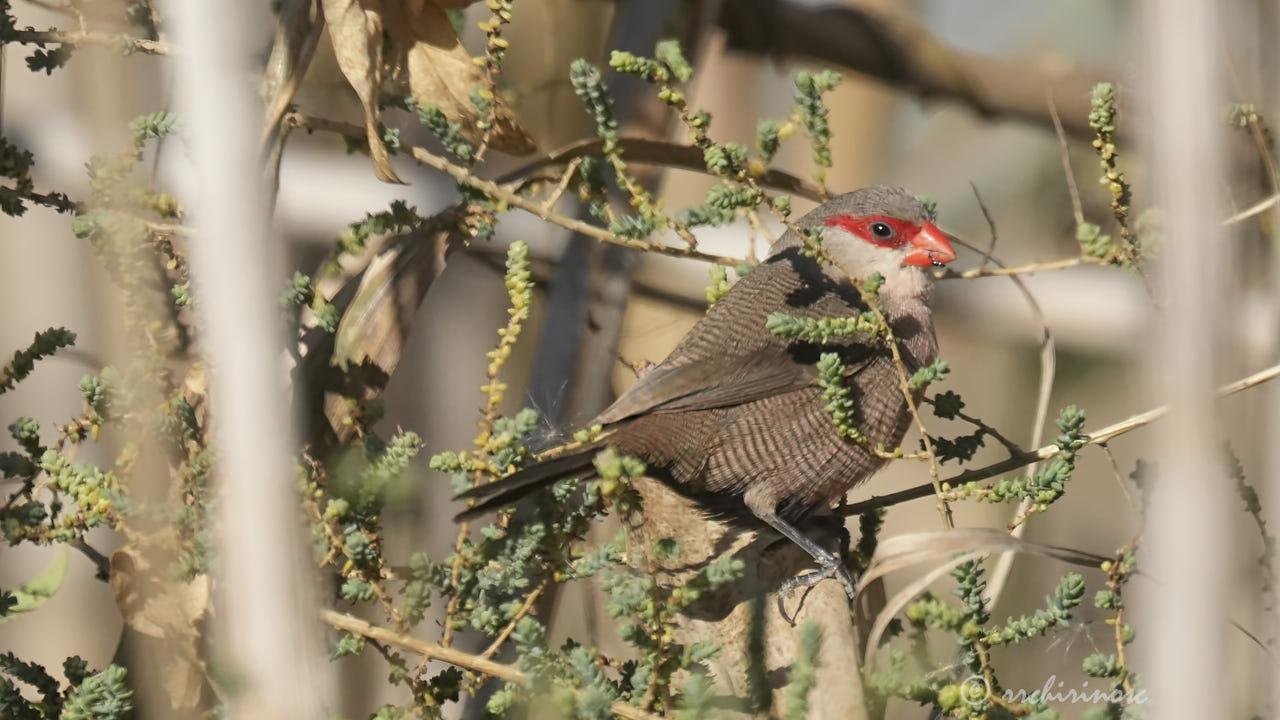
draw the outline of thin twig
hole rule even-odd
[[[731,267],[741,264],[741,259],[705,253],[691,248],[664,245],[654,240],[642,240],[623,238],[600,227],[546,210],[537,202],[507,190],[495,182],[475,177],[469,169],[455,164],[418,146],[402,145],[400,151],[409,153],[418,161],[449,175],[459,182],[480,191],[490,198],[504,202],[509,206],[531,213],[544,220],[602,242],[677,257],[721,264]],[[288,113],[283,122],[294,128],[327,131],[354,138],[366,138],[365,130],[354,125],[298,113]]]
[[[986,268],[980,267],[962,271],[946,270],[935,273],[934,277],[939,280],[960,279],[971,279],[981,277],[1012,276],[1067,269],[1083,265],[1096,265],[1105,264],[1101,260],[1087,256],[1080,256],[1017,266]]]
[[[557,184],[553,190],[543,202],[542,206],[545,212],[552,212],[555,206],[566,191],[572,181],[574,176],[582,162],[582,158],[573,158],[566,166]]]
[[[501,647],[514,631],[519,621],[527,615],[533,608],[537,600],[548,586],[548,581],[544,579],[526,598],[522,605],[504,628],[484,652],[479,657],[483,659],[490,659],[499,651]]]
[[[1227,225],[1239,223],[1253,217],[1264,213],[1275,207],[1280,200],[1280,195],[1273,195],[1225,219],[1222,224]]]
[[[986,479],[1056,456],[1060,451],[1057,445],[1049,444],[1031,452],[982,467],[964,471],[942,481],[943,485],[951,486]],[[1103,444],[1114,438],[1150,424],[1159,419],[1168,412],[1170,406],[1162,405],[1086,434],[1085,444]],[[838,509],[839,515],[850,516],[916,499],[935,494],[933,483],[916,486],[905,490],[876,497]],[[1221,387],[1217,391],[1217,397],[1225,397],[1262,384],[1280,376],[1280,363]]]
[[[530,681],[527,675],[514,667],[454,649],[428,643],[415,638],[368,622],[350,615],[323,608],[319,614],[322,621],[337,629],[372,640],[415,652],[426,658],[441,661],[513,683],[526,684]],[[630,720],[661,720],[659,717],[622,702],[616,701],[610,704],[610,709],[615,715]]]
[[[993,427],[978,418],[969,415],[961,411],[957,411],[954,416],[975,426],[996,440],[1007,449],[1012,456],[1024,455],[1027,451],[1006,437]],[[922,397],[921,402],[932,406],[936,404],[934,398]]]
[[[988,226],[991,240],[987,250],[984,252],[977,269],[985,268],[990,261],[998,240],[998,235],[996,225],[987,205],[986,205],[976,184],[972,181],[969,182],[974,195]]]
[[[1073,209],[1073,216],[1077,226],[1084,224],[1085,220],[1082,203],[1071,162],[1067,137],[1052,94],[1048,92],[1047,99],[1050,115],[1059,141],[1062,166]]]

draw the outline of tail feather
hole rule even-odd
[[[594,444],[568,454],[525,468],[495,482],[479,485],[455,496],[454,500],[483,500],[477,504],[458,513],[454,518],[455,522],[465,521],[484,514],[495,509],[510,505],[516,501],[564,477],[592,468],[593,459],[602,444]]]

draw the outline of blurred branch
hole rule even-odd
[[[946,485],[953,486],[986,479],[1053,457],[1060,452],[1057,445],[1050,444],[1033,451],[982,467],[964,471],[942,481]],[[857,515],[868,511],[934,495],[933,483],[926,483],[905,490],[876,497],[840,508],[837,512],[846,516]],[[1169,410],[1169,405],[1162,405],[1087,434],[1087,444],[1103,444],[1114,438],[1150,424],[1164,416]],[[1217,397],[1225,397],[1262,384],[1280,376],[1280,365],[1275,365],[1221,387],[1217,391]]]
[[[87,45],[109,47],[122,50],[127,53],[136,52],[154,55],[170,55],[175,53],[173,47],[165,41],[144,39],[121,34],[116,35],[103,33],[72,31],[26,29],[9,31],[0,36],[0,40],[10,41],[41,46],[45,44],[60,44],[74,46]]]
[[[1052,128],[1052,116],[1044,98],[1048,91],[1062,111],[1066,132],[1080,139],[1092,139],[1093,133],[1088,124],[1090,87],[1096,82],[1116,74],[1103,69],[1076,65],[1061,59],[999,59],[952,48],[894,8],[864,3],[853,5],[817,5],[790,0],[743,0],[725,4],[718,23],[728,34],[728,48],[774,57],[805,57],[839,65],[927,99],[942,98],[962,103],[987,118],[1013,118]]]
[[[1229,217],[1223,221],[1224,225],[1236,224],[1266,212],[1277,205],[1280,200],[1280,195],[1273,195],[1266,198],[1252,206]]]
[[[527,675],[516,668],[465,652],[424,642],[416,638],[381,627],[349,615],[325,609],[320,614],[322,620],[333,627],[368,639],[402,648],[417,653],[425,658],[441,661],[513,683],[525,684],[530,680]],[[630,720],[659,720],[656,716],[623,702],[613,702],[609,708],[615,715]]]

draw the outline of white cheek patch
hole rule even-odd
[[[892,305],[920,297],[927,292],[928,273],[920,268],[902,265],[907,253],[906,247],[888,248],[876,245],[837,226],[824,227],[823,244],[832,257],[843,269],[863,279],[878,271],[884,278],[885,283],[881,290],[881,299]]]

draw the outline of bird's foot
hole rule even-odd
[[[822,557],[816,559],[820,569],[795,576],[785,581],[780,587],[778,593],[780,601],[798,589],[810,587],[825,579],[833,577],[841,582],[849,599],[853,600],[856,592],[854,580],[847,567],[834,555],[824,552]]]

